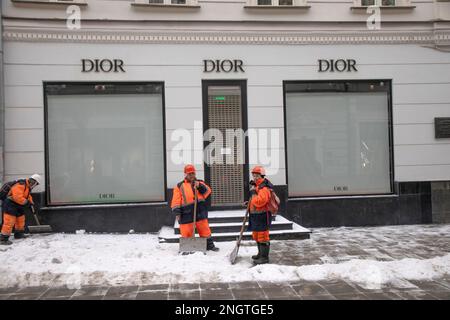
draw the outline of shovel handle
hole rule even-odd
[[[240,238],[241,239],[245,228],[245,224],[247,221],[249,213],[250,207],[251,197],[250,200],[248,202],[246,212],[244,218],[243,223],[241,227],[240,234],[238,240],[238,242]]]
[[[194,204],[193,221],[193,236],[195,239],[196,226],[196,222],[197,208],[198,192],[197,188],[194,188]]]
[[[33,214],[33,216],[37,225],[39,226],[41,225],[39,220],[35,211],[34,206],[31,206],[31,210]]]

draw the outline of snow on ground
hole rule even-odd
[[[255,254],[256,248],[252,242],[247,242],[240,248],[239,259],[235,265],[231,265],[228,260],[228,255],[234,247],[235,242],[220,242],[215,244],[220,248],[220,252],[197,253],[185,256],[178,255],[178,244],[159,243],[157,234],[77,234],[69,234],[35,235],[27,239],[15,240],[13,246],[0,248],[0,287],[53,286],[65,286],[77,288],[81,285],[141,285],[165,283],[217,282],[264,281],[279,282],[283,281],[344,279],[358,283],[367,288],[375,288],[391,283],[401,284],[402,280],[425,280],[450,275],[450,254],[428,259],[419,259],[409,258],[391,261],[380,261],[364,259],[353,259],[340,263],[326,262],[322,264],[294,266],[270,264],[252,267],[250,255]],[[294,246],[302,246],[303,241],[291,241]],[[321,229],[322,234],[327,229]],[[444,231],[450,231],[449,227]]]

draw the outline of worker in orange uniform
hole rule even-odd
[[[0,245],[11,245],[12,243],[9,238],[14,228],[14,238],[17,239],[24,238],[25,222],[25,209],[29,208],[34,205],[34,203],[31,194],[33,188],[42,183],[42,177],[38,174],[33,174],[30,178],[18,180],[11,188],[6,198],[2,204],[3,224],[1,230],[0,241]]]
[[[251,171],[253,179],[250,183],[251,187],[250,189],[249,222],[248,230],[252,232],[252,237],[257,243],[258,251],[257,255],[251,256],[255,264],[264,264],[269,262],[270,241],[269,234],[269,230],[272,219],[271,213],[269,212],[267,207],[270,199],[270,192],[269,188],[273,190],[273,185],[269,180],[265,178],[265,169],[260,166],[255,166]]]
[[[196,227],[201,238],[202,237],[207,238],[207,250],[218,251],[219,249],[214,245],[214,241],[211,237],[211,232],[208,221],[208,212],[206,202],[206,200],[211,193],[211,189],[204,181],[196,179],[196,171],[194,165],[186,165],[184,169],[185,179],[174,188],[171,204],[172,211],[176,216],[179,223],[181,236],[186,238],[194,236],[193,233],[193,217],[195,193],[194,189],[198,190],[197,206]]]

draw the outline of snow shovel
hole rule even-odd
[[[34,208],[34,206],[31,206],[31,210],[33,214],[36,224],[35,226],[28,226],[28,229],[30,233],[48,233],[52,232],[52,229],[50,225],[41,225]]]
[[[249,213],[250,203],[251,198],[248,202],[247,207],[246,213],[242,224],[239,237],[237,238],[236,245],[232,252],[230,253],[229,258],[231,264],[235,264],[239,249],[243,236],[243,234]]]
[[[198,191],[195,187],[194,196],[194,202],[193,225],[194,223],[193,230],[193,236],[189,238],[182,237],[178,240],[180,244],[179,251],[181,253],[201,252],[206,253],[207,245],[207,239],[205,238],[195,236],[196,228],[197,203]]]

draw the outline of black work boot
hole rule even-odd
[[[24,231],[16,231],[14,234],[14,238],[17,239],[21,239],[26,238],[29,236],[27,235],[26,235]]]
[[[257,255],[253,255],[251,258],[254,260],[256,260],[260,258],[261,252],[260,248],[261,248],[260,244],[258,241],[257,244],[258,253]]]
[[[219,248],[215,246],[213,241],[211,237],[207,238],[207,250],[214,251],[216,252],[219,251]]]
[[[269,256],[270,246],[270,242],[261,242],[260,245],[260,255],[259,259],[254,260],[254,263],[258,265],[259,264],[264,264],[269,263]]]
[[[0,245],[11,245],[12,243],[13,242],[9,241],[9,236],[5,235],[0,235]]]

